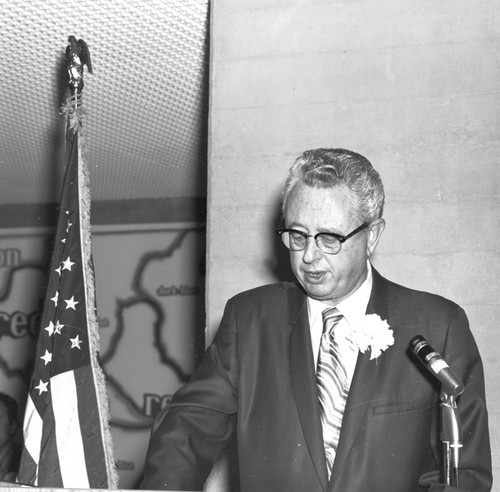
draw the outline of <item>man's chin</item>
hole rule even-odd
[[[333,305],[337,304],[348,296],[341,292],[337,292],[332,289],[325,288],[325,286],[305,283],[302,283],[302,286],[309,297],[322,302],[329,303]]]
[[[334,299],[334,297],[331,290],[324,288],[324,286],[318,284],[304,283],[302,285],[307,294],[312,298],[324,302],[329,300]]]

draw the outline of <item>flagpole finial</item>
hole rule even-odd
[[[62,107],[62,113],[66,115],[69,120],[69,128],[75,133],[81,129],[82,121],[84,113],[84,108],[82,102],[83,74],[85,64],[90,74],[92,72],[92,67],[89,50],[86,42],[82,39],[77,40],[75,36],[71,35],[68,39],[68,44],[65,54],[67,66],[68,79],[68,85],[71,91],[71,96]]]
[[[86,43],[83,39],[76,40],[75,36],[71,35],[68,39],[68,45],[66,49],[66,58],[69,81],[69,86],[74,97],[77,98],[84,86],[83,77],[83,71],[85,64],[90,74],[92,72],[92,68],[89,49]]]

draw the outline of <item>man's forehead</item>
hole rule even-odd
[[[355,211],[356,205],[355,195],[346,186],[322,187],[315,187],[302,183],[298,183],[291,192],[285,210],[285,216],[288,214],[295,214],[302,211],[310,211],[316,213],[328,213],[333,210],[340,212],[350,213]]]

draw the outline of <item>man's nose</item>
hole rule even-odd
[[[303,252],[303,261],[306,263],[311,263],[322,257],[322,252],[318,246],[314,237],[307,237],[306,246]]]

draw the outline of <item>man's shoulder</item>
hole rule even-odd
[[[237,299],[242,297],[246,298],[251,297],[265,297],[270,295],[274,296],[293,295],[300,293],[304,293],[296,282],[286,281],[281,282],[271,283],[255,287],[241,292],[232,297],[232,299]]]
[[[406,286],[387,279],[377,273],[378,280],[374,285],[382,285],[387,291],[387,295],[391,301],[403,304],[407,304],[409,303],[416,307],[420,306],[421,308],[447,310],[455,310],[460,307],[456,302],[439,294]]]
[[[256,303],[263,304],[296,301],[301,299],[305,299],[305,294],[298,284],[294,282],[283,281],[259,286],[239,293],[232,297],[228,302],[235,304],[241,304]]]
[[[474,344],[470,330],[468,318],[464,309],[455,302],[441,295],[423,290],[407,287],[381,277],[377,283],[376,291],[374,286],[373,297],[374,311],[380,314],[379,310],[386,316],[389,324],[398,335],[399,340],[405,344],[410,341],[410,337],[419,334],[431,342],[433,347],[440,352],[447,350],[445,344],[463,344],[465,339],[472,348]],[[470,349],[474,352],[475,348]]]

